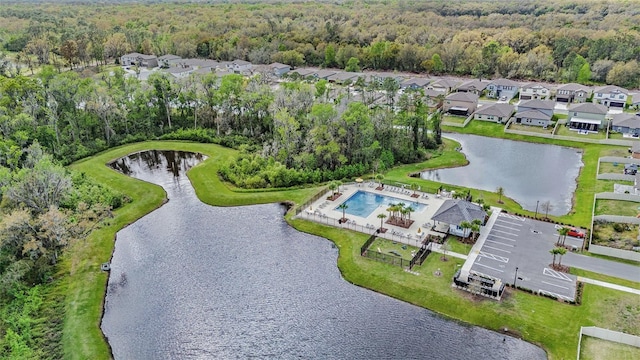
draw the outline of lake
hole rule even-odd
[[[515,200],[526,210],[535,211],[538,204],[538,214],[545,214],[540,205],[549,200],[552,207],[548,214],[555,215],[565,215],[572,209],[573,196],[577,186],[576,182],[582,166],[582,150],[559,146],[508,140],[473,135],[448,133],[444,136],[460,142],[463,152],[469,161],[468,166],[453,168],[425,171],[420,174],[422,178],[449,184],[495,192],[498,187],[502,187],[505,195]]]
[[[149,152],[116,161],[113,166],[122,169],[131,175],[164,186],[171,201],[117,233],[101,327],[112,349],[115,359],[368,359],[423,358],[446,359],[546,359],[546,352],[532,344],[481,328],[446,319],[432,312],[350,284],[343,279],[336,265],[338,250],[326,239],[296,231],[283,220],[284,207],[277,204],[224,208],[208,206],[198,200],[184,170],[196,165],[202,157],[186,153],[168,152]]]

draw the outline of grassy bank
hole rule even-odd
[[[449,317],[496,330],[507,328],[510,333],[542,346],[547,350],[552,359],[575,358],[578,330],[580,326],[596,325],[616,329],[616,319],[611,315],[618,307],[637,301],[633,295],[586,285],[583,306],[571,306],[520,292],[508,293],[502,302],[479,300],[451,288],[451,277],[462,261],[449,257],[449,261],[443,263],[438,256],[431,256],[424,265],[416,269],[420,276],[407,273],[396,267],[361,258],[358,252],[367,235],[292,218],[290,213],[286,219],[297,229],[332,240],[339,248],[338,267],[347,281],[435,311]],[[218,165],[232,157],[235,151],[214,145],[178,142],[146,142],[120,147],[74,164],[73,168],[130,196],[133,201],[115,212],[114,217],[107,226],[92,234],[89,239],[70,250],[60,268],[55,292],[64,294],[65,312],[63,342],[65,357],[72,359],[106,359],[110,357],[109,349],[99,328],[107,276],[99,270],[100,264],[109,260],[114,246],[114,238],[117,231],[161,205],[165,198],[165,193],[160,187],[124,176],[103,166],[109,161],[133,152],[152,149],[181,150],[199,152],[208,156],[207,160],[190,171],[189,176],[199,198],[206,203],[219,206],[231,206],[261,203],[289,201],[301,203],[317,192],[319,188],[305,188],[293,190],[252,192],[236,192],[216,176]],[[388,173],[387,178],[407,182],[407,174],[430,167],[453,166],[467,162],[461,154],[454,151],[444,151],[425,163],[400,167]],[[482,196],[487,202],[498,201],[494,193],[473,191],[474,197]],[[509,199],[505,199],[506,206],[518,206]],[[433,271],[440,268],[443,276],[434,276]],[[611,309],[603,315],[603,308]],[[450,141],[449,148],[456,145]]]

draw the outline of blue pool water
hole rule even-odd
[[[385,209],[391,204],[403,203],[406,205],[411,205],[416,213],[423,211],[427,206],[427,205],[397,198],[381,195],[359,190],[344,202],[348,207],[345,212],[351,215],[367,218],[373,211],[381,205],[385,205]],[[336,207],[335,210],[342,211]]]

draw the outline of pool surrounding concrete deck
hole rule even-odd
[[[411,213],[411,218],[414,222],[409,228],[405,228],[384,223],[384,228],[388,229],[386,233],[377,235],[385,238],[419,247],[429,234],[443,237],[448,228],[448,224],[436,223],[433,230],[434,222],[430,219],[446,199],[438,195],[415,191],[420,197],[412,197],[413,191],[397,186],[385,185],[383,190],[376,190],[377,183],[357,183],[355,184],[341,185],[339,190],[342,195],[333,201],[327,199],[332,193],[328,192],[323,196],[301,212],[300,216],[312,220],[328,224],[371,234],[375,233],[380,227],[381,220],[377,217],[380,213],[388,216],[387,205],[380,205],[366,217],[362,217],[346,214],[346,218],[350,221],[345,224],[339,224],[338,219],[342,218],[342,211],[336,208],[359,191],[363,191],[395,198],[402,201],[406,204],[416,203],[425,205],[424,210]]]

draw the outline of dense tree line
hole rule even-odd
[[[171,53],[186,57],[202,57],[221,60],[245,59],[257,64],[281,61],[295,66],[306,65],[355,69],[387,70],[544,80],[610,83],[632,88],[639,87],[640,69],[640,15],[635,12],[638,2],[564,1],[499,2],[476,0],[472,1],[379,2],[373,1],[325,2],[223,3],[154,3],[113,5],[52,4],[33,7],[7,5],[0,9],[0,44],[7,50],[17,54],[14,60],[28,71],[39,65],[51,64],[58,68],[82,66],[95,62],[105,63],[131,51],[161,55]]]

